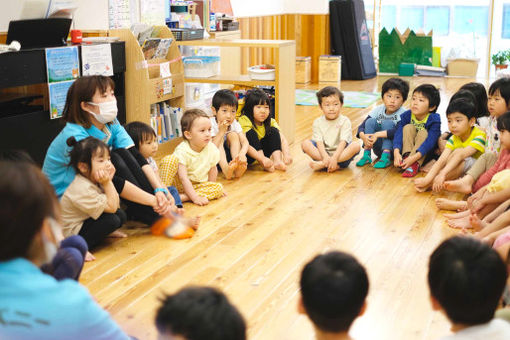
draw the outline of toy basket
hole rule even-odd
[[[275,68],[273,65],[265,64],[264,65],[260,65],[252,66],[248,68],[249,74],[251,79],[260,80],[275,80]]]
[[[183,57],[184,71],[184,76],[187,78],[207,78],[212,77],[219,74],[219,66],[220,58],[215,56],[195,56],[191,57]]]

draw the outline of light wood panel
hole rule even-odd
[[[131,236],[125,239],[111,239],[93,252],[98,260],[86,264],[81,281],[102,306],[106,308],[127,332],[142,339],[155,339],[154,314],[159,305],[158,299],[165,293],[171,293],[188,284],[211,285],[221,288],[239,308],[249,323],[249,339],[311,339],[314,331],[307,319],[297,313],[296,305],[299,294],[298,281],[302,265],[316,254],[335,249],[351,252],[367,267],[371,284],[366,315],[355,322],[351,334],[358,339],[434,339],[449,333],[449,325],[442,315],[431,310],[426,279],[427,258],[440,241],[457,232],[447,227],[441,214],[434,206],[434,198],[442,196],[459,197],[453,194],[416,193],[410,180],[404,178],[394,169],[377,170],[369,167],[359,169],[352,164],[349,168],[333,174],[315,173],[308,168],[309,159],[300,151],[300,142],[311,137],[311,124],[321,111],[316,107],[296,106],[295,143],[290,146],[295,160],[286,172],[265,173],[255,166],[239,181],[222,181],[229,195],[202,208],[185,203],[186,215],[202,215],[202,223],[196,235],[190,240],[176,241],[150,235],[148,229],[131,224],[123,229]],[[440,87],[442,102],[439,112],[444,112],[448,99],[467,79],[411,78],[411,89],[428,81]],[[342,89],[348,91],[378,91],[386,78],[380,77],[365,81],[343,81]],[[343,113],[351,119],[354,129],[375,105],[362,109],[344,108]],[[318,89],[317,84],[305,88]]]

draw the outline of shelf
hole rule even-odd
[[[185,82],[194,83],[210,83],[227,84],[231,84],[249,86],[254,87],[258,85],[271,86],[276,86],[276,80],[268,81],[270,80],[252,80],[249,75],[227,76],[220,75],[206,78],[184,78]]]
[[[177,145],[183,141],[183,137],[175,137],[170,140],[163,143],[158,144],[158,150],[155,157],[153,157],[157,160],[158,160],[169,154],[171,154]]]
[[[242,39],[222,40],[224,39],[205,39],[203,40],[195,40],[179,41],[175,42],[179,45],[194,46],[207,46],[230,47],[250,47],[279,48],[289,46],[295,46],[295,40],[264,40]]]

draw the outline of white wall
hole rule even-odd
[[[250,17],[259,16],[278,15],[284,13],[284,0],[230,0],[234,16],[237,17]]]
[[[309,1],[299,0],[284,0],[284,13],[287,14],[329,14],[329,0],[313,0]]]

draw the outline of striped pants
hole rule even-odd
[[[184,191],[182,184],[177,174],[179,161],[174,155],[169,155],[164,157],[161,161],[159,165],[159,170],[161,179],[164,185],[168,186],[172,185],[176,187],[180,193],[183,193]],[[223,188],[222,184],[215,182],[193,182],[192,180],[192,185],[196,193],[200,196],[206,197],[209,200],[220,198],[223,194]]]

